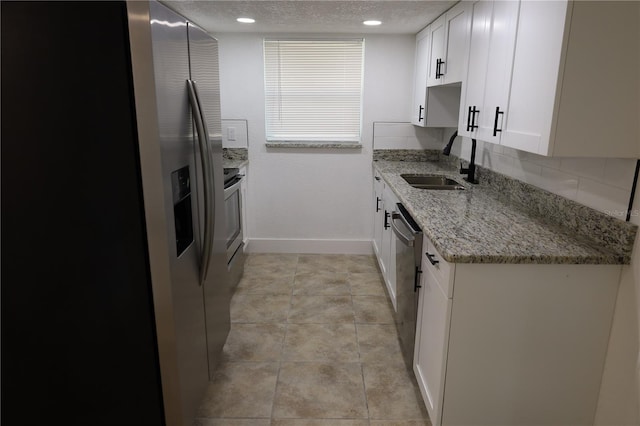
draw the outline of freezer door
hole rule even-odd
[[[171,276],[171,306],[173,313],[175,330],[158,329],[158,339],[160,343],[175,340],[177,355],[176,365],[178,378],[179,394],[165,395],[165,403],[175,404],[179,402],[184,425],[191,424],[208,382],[208,369],[203,288],[199,280],[202,246],[201,217],[203,196],[199,152],[196,148],[186,82],[189,77],[189,57],[187,27],[186,20],[159,3],[150,2],[150,17],[158,119],[165,207]],[[191,233],[187,227],[193,227]]]
[[[213,248],[206,280],[204,286],[209,370],[211,374],[220,359],[222,349],[230,328],[230,314],[229,309],[231,293],[228,277],[226,257],[226,223],[224,203],[222,152],[222,132],[220,110],[220,85],[217,41],[199,28],[188,23],[191,78],[196,82],[205,122],[209,137],[213,184],[213,207],[214,217]]]

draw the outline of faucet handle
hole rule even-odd
[[[464,168],[463,165],[463,163],[461,159],[460,162],[460,169],[459,173],[464,174],[464,173],[468,173],[469,171],[469,169],[468,168]]]

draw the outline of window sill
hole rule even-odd
[[[352,142],[266,142],[265,146],[268,148],[308,148],[331,149],[362,149],[362,143]]]

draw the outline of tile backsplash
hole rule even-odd
[[[386,149],[403,149],[415,150],[420,149],[424,150],[429,149],[441,149],[443,146],[443,128],[423,128],[414,126],[410,123],[406,122],[373,122],[373,150]]]
[[[624,220],[626,216],[635,171],[636,159],[580,158],[550,158],[480,141],[477,141],[476,164],[522,181]],[[452,154],[468,160],[471,152],[471,141],[467,138],[457,138],[453,145]],[[446,142],[456,129],[444,129],[444,139]]]
[[[558,158],[546,157],[493,144],[477,141],[476,164],[569,199],[620,219],[625,220],[635,172],[636,159],[584,158]],[[388,122],[374,122],[373,150],[385,150],[392,149],[401,150],[432,149],[441,150],[456,129],[422,128],[414,126],[410,123]],[[459,137],[454,141],[451,154],[469,161],[471,150],[471,141],[467,138]]]

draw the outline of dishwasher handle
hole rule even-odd
[[[407,222],[403,215],[397,211],[393,211],[391,214],[391,226],[395,234],[400,241],[405,245],[409,247],[413,247],[415,240],[415,235],[412,230],[412,235],[408,236],[401,231],[396,224],[396,220],[398,219],[404,224],[407,229],[411,229],[410,225]]]

